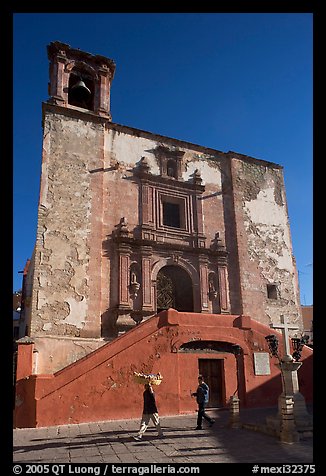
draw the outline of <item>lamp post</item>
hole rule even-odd
[[[280,356],[277,336],[273,334],[265,337],[271,355],[277,357],[278,361],[277,367],[280,369],[282,380],[282,391],[278,401],[278,413],[277,417],[270,417],[267,419],[268,425],[274,429],[279,431],[281,441],[288,443],[293,443],[299,439],[298,429],[305,428],[312,426],[311,418],[306,409],[305,403],[303,395],[299,392],[298,375],[297,373],[303,362],[299,362],[300,356],[307,339],[295,337],[291,339],[293,351],[291,356],[288,334],[288,328],[295,328],[295,326],[288,326],[283,317],[281,327],[283,334],[283,344],[284,348],[283,357]],[[275,329],[279,326],[273,326]]]
[[[294,409],[294,401],[293,394],[287,384],[285,365],[289,365],[292,358],[287,351],[285,354],[286,359],[282,360],[278,351],[278,338],[274,335],[265,336],[271,355],[277,357],[278,361],[277,365],[281,371],[282,383],[282,387],[283,391],[279,397],[278,402],[278,417],[276,423],[277,428],[281,441],[285,443],[292,444],[300,439],[295,427],[294,414],[293,407]],[[272,421],[275,427],[275,421],[270,419],[266,420],[270,425]],[[285,347],[286,351],[289,348]]]
[[[235,343],[232,347],[233,354],[235,355],[236,363],[237,386],[235,392],[230,398],[230,405],[229,426],[232,428],[241,428],[239,410],[240,412],[239,385],[239,362],[238,360],[242,350],[240,346]]]

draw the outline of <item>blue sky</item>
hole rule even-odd
[[[61,41],[81,50],[111,58],[116,62],[116,71],[111,90],[111,110],[113,122],[187,141],[226,152],[230,150],[283,165],[294,254],[298,267],[302,304],[313,304],[312,197],[313,193],[312,124],[312,31],[313,15],[309,13],[81,13],[62,14],[58,13],[22,14],[14,14],[13,58],[14,62],[14,144],[13,291],[21,288],[21,271],[33,251],[36,233],[42,147],[41,103],[48,99],[48,63],[46,47],[51,41]]]

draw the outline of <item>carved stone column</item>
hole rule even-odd
[[[220,310],[221,314],[229,314],[230,312],[229,282],[228,277],[228,271],[227,267],[228,263],[228,252],[225,246],[220,237],[220,233],[217,232],[213,241],[211,245],[211,248],[215,255],[217,260],[217,267],[219,286],[218,284],[219,292],[219,298]]]
[[[49,92],[52,97],[53,103],[61,105],[65,103],[66,92],[64,94],[65,78],[65,74],[64,70],[67,59],[63,51],[62,55],[57,53],[56,60],[52,66],[52,70],[50,80],[50,90]]]
[[[131,311],[129,289],[129,282],[130,258],[132,250],[130,245],[123,241],[117,242],[118,261],[119,265],[118,294],[118,304],[116,312],[117,314],[116,327],[119,334],[120,334],[131,328],[135,325],[135,321],[130,316]],[[118,234],[121,240],[128,235],[127,221],[123,217],[120,221]]]
[[[153,231],[154,229],[155,213],[154,200],[155,202],[154,193],[154,188],[145,182],[141,186],[141,227],[142,233],[141,238],[147,240],[154,239],[154,235]],[[145,158],[142,158],[142,164],[140,168],[144,171],[146,171],[148,166]]]
[[[129,292],[128,288],[129,284],[129,271],[130,263],[131,247],[123,243],[122,242],[119,246],[119,309],[124,308],[129,308]]]
[[[293,396],[291,395],[282,394],[280,398],[281,402],[281,411],[280,434],[280,439],[283,443],[292,444],[298,442],[300,438],[295,423],[293,409],[294,405]]]
[[[312,416],[308,413],[303,395],[299,391],[298,375],[297,373],[303,362],[287,361],[282,361],[276,366],[281,370],[282,382],[282,388],[283,390],[278,400],[278,414],[275,416],[270,416],[266,418],[267,426],[279,432],[282,431],[282,426],[284,418],[284,415],[288,415],[290,407],[291,421],[291,429],[293,421],[296,430],[303,434],[309,434],[313,429],[313,421]],[[286,420],[290,419],[286,416]],[[287,402],[289,398],[290,403]],[[284,412],[284,408],[287,410]]]
[[[200,286],[200,290],[201,312],[206,313],[210,312],[209,311],[208,300],[209,289],[208,276],[208,260],[206,256],[204,255],[200,255],[199,258],[199,264]]]
[[[194,199],[194,203],[195,209],[197,213],[197,234],[205,239],[204,234],[203,213],[203,206],[201,197],[202,193],[198,193],[192,198]]]
[[[151,273],[151,264],[152,248],[149,246],[142,246],[140,253],[141,253],[141,258],[142,280],[142,309],[145,313],[149,311],[153,312],[154,310]]]
[[[102,65],[98,71],[99,81],[98,100],[98,104],[97,113],[102,116],[108,116],[111,120],[110,109],[110,83],[112,78],[111,73],[107,66],[108,65]]]
[[[220,251],[218,258],[218,268],[219,290],[219,298],[220,304],[221,314],[230,314],[229,286],[228,278],[227,261],[227,254]]]

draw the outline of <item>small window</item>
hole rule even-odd
[[[273,284],[267,284],[267,295],[268,299],[278,300],[278,290],[277,285]]]
[[[167,165],[167,175],[170,177],[177,178],[177,166],[176,161],[171,159],[172,160],[168,160]]]
[[[163,225],[177,228],[181,228],[180,206],[178,203],[163,202]]]

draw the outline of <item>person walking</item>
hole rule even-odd
[[[160,421],[155,399],[155,395],[151,384],[149,383],[144,386],[145,389],[143,393],[143,410],[141,422],[139,431],[137,435],[133,437],[136,441],[141,441],[142,438],[149,424],[150,420],[152,420],[158,432],[158,435],[161,439],[163,436],[163,432],[160,425]]]
[[[206,414],[205,409],[209,401],[209,386],[205,383],[202,375],[198,375],[198,384],[197,391],[191,394],[191,396],[195,397],[198,404],[198,408],[197,425],[196,430],[202,430],[202,422],[203,418],[208,422],[210,427],[216,422]]]

